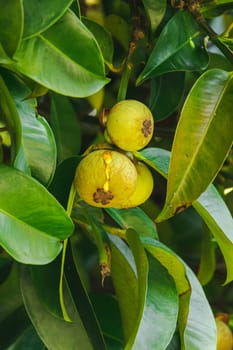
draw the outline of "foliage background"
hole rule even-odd
[[[224,320],[232,326],[232,310],[233,203],[232,99],[233,93],[232,66],[233,29],[232,20],[233,2],[228,0],[182,1],[131,0],[73,1],[0,0],[0,245],[0,349],[67,349],[179,349],[214,349],[216,342],[215,315],[224,313]],[[140,100],[149,106],[155,119],[155,134],[149,146],[133,155],[151,167],[156,185],[151,198],[139,208],[123,210],[93,208],[77,200],[72,184],[76,167],[87,148],[102,148],[105,141],[101,117],[103,108],[111,108],[116,102],[127,98]]]

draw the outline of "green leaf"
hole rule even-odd
[[[155,120],[162,120],[171,115],[176,109],[181,101],[184,91],[184,80],[185,76],[184,72],[172,72],[170,73],[166,73],[156,79],[151,79],[151,86],[149,102],[149,107],[153,114]],[[173,84],[171,84],[171,80],[176,82],[175,89]]]
[[[120,238],[116,236],[110,235],[109,237],[111,241],[111,248],[112,262],[111,273],[121,314],[123,330],[125,339],[129,338],[136,323],[138,315],[138,310],[136,306],[138,303],[138,283],[136,277],[136,269],[131,250],[129,248]]]
[[[130,228],[135,230],[136,232],[142,236],[155,238],[156,239],[158,238],[158,234],[154,223],[145,213],[142,209],[138,208],[130,208],[126,210],[122,209],[118,209],[110,208],[104,210],[112,217],[115,222],[119,224],[121,228],[126,229]]]
[[[8,348],[11,344],[15,342],[15,339],[19,337],[30,325],[30,321],[23,305],[17,309],[11,314],[2,322],[0,324],[0,332],[1,336],[0,341],[0,345],[1,349],[8,349]]]
[[[7,166],[1,165],[0,168],[0,191],[1,195],[0,200],[0,207],[5,212],[16,217],[24,222],[28,225],[31,225],[39,230],[41,230],[50,235],[62,240],[68,237],[73,232],[73,224],[71,220],[67,215],[65,211],[50,193],[41,185],[37,181],[23,173]]]
[[[171,19],[163,29],[143,71],[141,73],[137,80],[137,85],[148,79],[160,75],[167,72],[176,71],[186,71],[201,70],[205,69],[208,63],[208,56],[203,44],[203,40],[204,38],[196,22],[193,18],[192,15],[184,11],[178,11]]]
[[[203,229],[202,235],[201,250],[201,255],[199,268],[198,273],[197,275],[198,279],[202,285],[206,285],[212,278],[214,274],[216,267],[216,261],[215,252],[216,244],[213,242],[211,233],[210,232],[206,226]]]
[[[233,7],[233,1],[231,0],[214,0],[216,1],[211,0],[207,0],[202,3],[201,4],[200,10],[203,15],[208,18],[209,17],[215,17],[221,15],[224,11],[229,10],[231,10]]]
[[[52,182],[49,187],[49,190],[63,206],[65,208],[66,208],[70,190],[74,177],[76,168],[79,163],[81,159],[81,155],[76,157],[68,158],[60,164],[59,164],[57,168]]]
[[[61,162],[66,159],[73,156],[78,155],[80,151],[81,141],[81,132],[79,122],[74,109],[71,103],[67,97],[55,94],[52,94],[51,110],[50,117],[50,121],[56,140],[58,155],[58,161]]]
[[[30,269],[32,281],[34,287],[38,296],[38,297],[45,308],[49,313],[58,318],[63,319],[63,316],[60,303],[59,296],[59,283],[60,279],[61,259],[61,254],[55,260],[48,264],[41,266],[31,266]]]
[[[138,292],[134,292],[130,299],[127,295],[127,291],[121,290],[118,284],[116,284],[120,304],[124,305],[124,314],[131,315],[130,311],[133,306],[134,310],[131,325],[127,323],[126,344],[125,349],[143,349],[145,342],[150,349],[163,349],[169,344],[176,327],[178,308],[178,303],[177,292],[172,278],[168,275],[167,270],[162,267],[155,259],[148,259],[136,233],[134,230],[128,229],[127,234],[128,242],[133,253],[136,266],[137,273],[136,289]],[[129,258],[126,248],[120,246],[115,237],[112,239],[113,244],[117,244],[116,248],[121,250],[120,252],[123,256],[120,260],[120,265],[122,259]],[[128,279],[130,275],[126,275],[118,271],[124,275],[123,278],[127,280],[129,293],[132,286]],[[124,271],[130,268],[126,262],[123,267]],[[131,271],[131,278],[134,276]],[[126,293],[126,303],[124,299]],[[130,325],[133,329],[128,329]],[[158,326],[154,327],[155,323]],[[129,305],[126,304],[128,300]],[[167,330],[165,333],[164,328]]]
[[[45,346],[40,339],[35,330],[32,326],[29,326],[17,339],[7,350],[33,350],[46,350],[46,348]]]
[[[51,194],[35,180],[23,173],[15,169],[2,165],[0,167],[0,210],[1,220],[0,235],[1,245],[17,260],[21,262],[33,264],[44,264],[49,262],[57,256],[62,247],[60,240],[65,238],[72,234],[73,228],[73,223],[67,215],[64,210]]]
[[[11,64],[12,64],[13,61],[10,58],[6,53],[6,52],[3,47],[1,43],[0,44],[0,64],[4,65]]]
[[[194,85],[189,94],[182,109],[180,119],[177,126],[172,148],[170,165],[169,166],[166,201],[164,207],[157,220],[162,221],[181,211],[192,204],[208,186],[214,179],[221,167],[231,147],[233,141],[233,137],[231,128],[232,124],[232,103],[233,83],[232,74],[219,69],[214,69],[206,72],[200,77]]]
[[[108,31],[103,27],[99,24],[88,18],[84,17],[82,17],[82,21],[85,25],[92,33],[95,37],[98,43],[103,55],[106,64],[110,64],[112,63],[113,55],[113,50],[114,50],[112,37],[109,31]]]
[[[93,346],[94,350],[105,350],[106,346],[104,338],[92,304],[84,284],[82,280],[82,276],[80,273],[81,266],[79,266],[78,260],[73,258],[73,253],[74,247],[71,247],[71,242],[68,242],[66,258],[65,271],[65,275],[72,299],[80,318],[81,318],[83,326],[88,335],[88,337]],[[69,316],[71,314],[68,312]]]
[[[43,184],[47,185],[53,177],[57,161],[56,152],[56,145],[52,131],[47,121],[42,117],[36,115],[36,108],[37,106],[36,99],[26,99],[30,95],[30,91],[26,85],[18,78],[12,74],[4,71],[4,78],[7,84],[9,90],[17,108],[21,123],[22,130],[21,147],[21,152],[18,153],[16,161],[14,162],[14,166],[21,170],[28,169],[28,173],[30,173]]]
[[[193,206],[205,222],[208,227],[215,238],[223,254],[227,268],[227,278],[225,284],[233,280],[232,264],[233,248],[233,220],[230,212],[224,201],[213,185],[210,185],[206,191],[193,203]],[[147,148],[136,155],[141,159],[161,174],[163,177],[167,178],[170,156],[170,152],[163,149]]]
[[[193,204],[194,207],[197,211],[202,217],[210,230],[214,236],[221,250],[224,257],[227,269],[227,275],[225,283],[230,283],[233,279],[232,263],[233,249],[233,219],[229,210],[226,204],[223,199],[214,186],[210,186]]]
[[[0,41],[6,53],[11,57],[15,52],[18,46],[22,36],[23,30],[23,7],[22,0],[14,0],[8,1],[0,0],[0,9],[1,7],[0,15]]]
[[[60,242],[56,239],[48,235],[43,232],[38,230],[33,227],[28,225],[4,212],[1,208],[0,210],[0,243],[3,248],[16,260],[22,263],[27,264],[46,264],[53,260],[57,256],[61,250],[62,246]]]
[[[174,332],[175,332],[178,312],[178,298],[177,293],[173,279],[169,275],[166,269],[156,260],[150,257],[149,262],[148,287],[143,315],[134,344],[134,349],[142,349],[145,343],[146,343],[149,348],[157,350],[164,349],[169,344]],[[163,332],[165,328],[167,332]]]
[[[214,317],[212,311],[201,286],[191,269],[186,266],[186,271],[192,290],[190,300],[188,317],[187,322],[185,326],[183,345],[182,349],[187,349],[198,350],[203,349],[208,350],[212,350],[216,348],[217,337],[216,332],[216,326]],[[181,322],[183,321],[181,318]]]
[[[67,95],[77,97],[85,97],[95,93],[103,87],[108,81],[105,77],[103,56],[93,35],[73,13],[69,11],[58,21],[46,31],[29,39],[24,40],[21,44],[14,57],[16,61],[14,68],[18,70],[25,75],[48,88],[63,95]]]
[[[123,18],[119,16],[114,14],[111,14],[105,18],[105,26],[116,40],[120,43],[125,50],[129,49],[128,48],[129,43],[130,39],[130,34],[129,25]]]
[[[90,295],[91,299],[96,315],[98,319],[105,338],[109,339],[114,340],[118,343],[118,347],[115,348],[119,350],[124,348],[123,347],[122,323],[119,310],[118,302],[115,296],[108,293],[98,292]]]
[[[73,304],[68,289],[66,293],[67,299],[67,305],[69,309],[69,313],[72,314],[73,323],[67,322],[55,317],[47,311],[41,303],[37,295],[31,279],[29,270],[25,265],[22,269],[21,278],[21,288],[25,307],[32,322],[40,337],[46,346],[51,350],[75,349],[77,346],[81,349],[90,350],[94,349],[83,326],[82,322]]]
[[[70,6],[73,0],[54,0],[50,1],[42,0],[34,0],[32,1],[28,0],[24,0],[24,31],[23,35],[24,39],[33,36],[42,32],[49,28],[52,25],[61,17],[63,16]]]
[[[21,139],[22,133],[21,125],[18,113],[13,99],[3,79],[0,74],[0,113],[1,111],[0,119],[3,119],[7,127],[11,137],[11,160],[13,164],[13,162],[16,156],[19,151],[21,143]]]
[[[179,322],[179,329],[181,338],[182,350],[189,349],[195,350],[204,349],[209,349],[207,350],[215,349],[216,345],[216,336],[215,321],[211,309],[199,282],[194,274],[191,270],[177,255],[164,245],[161,243],[148,238],[142,238],[143,245],[155,258],[159,260],[164,267],[166,267],[174,279],[179,293],[180,299]]]
[[[18,266],[14,263],[11,268],[10,272],[7,278],[0,286],[0,323],[9,316],[22,305],[22,297],[20,292],[19,283],[19,279]]]
[[[143,2],[146,12],[150,20],[151,32],[153,33],[155,32],[163,17],[165,13],[166,7],[166,1],[164,0],[145,0],[141,1]]]

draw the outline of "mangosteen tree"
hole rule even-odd
[[[232,144],[233,48],[232,1],[96,0],[0,1],[0,274],[0,349],[99,350],[146,349],[161,350],[209,350],[232,349],[233,305],[232,281],[233,277],[233,157]]]

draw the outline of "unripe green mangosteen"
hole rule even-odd
[[[124,206],[125,208],[134,207],[138,206],[145,202],[150,196],[153,190],[153,184],[154,186],[153,177],[150,171],[147,166],[143,163],[139,162],[135,164],[135,165],[137,172],[137,179],[136,188],[133,194],[125,201]]]
[[[81,161],[77,167],[74,182],[75,188],[81,199],[92,206],[108,208],[110,207],[117,208],[122,208],[126,198],[130,197],[136,189],[137,179],[137,171],[132,161],[125,155],[119,152],[110,150],[97,150],[90,153],[84,158]]]
[[[148,107],[144,104],[136,100],[124,100],[114,105],[111,109],[107,117],[106,130],[107,128],[107,134],[113,144],[114,144],[123,150],[133,152],[141,149],[145,147],[150,141],[153,135],[154,127],[154,122],[152,114]]]

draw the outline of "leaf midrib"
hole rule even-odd
[[[208,133],[209,129],[209,125],[210,125],[212,121],[216,111],[218,108],[222,100],[222,96],[223,96],[231,80],[231,76],[229,75],[227,80],[227,84],[223,87],[222,91],[220,94],[214,109],[213,110],[209,119],[209,121],[206,126],[205,131],[202,135],[202,136],[199,143],[198,144],[191,160],[187,166],[181,181],[180,180],[179,185],[176,190],[177,191],[173,191],[171,196],[168,197],[168,200],[169,198],[171,202],[174,197],[178,197],[179,197],[178,193],[183,192],[179,189],[183,187],[183,183],[186,183],[186,176],[190,171],[191,167],[192,168],[196,161],[196,156],[198,153],[203,144],[202,140],[203,141]],[[186,103],[184,106],[185,107]]]

